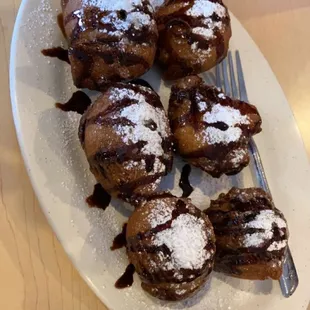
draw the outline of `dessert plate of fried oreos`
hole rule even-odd
[[[10,72],[12,106],[17,135],[28,172],[44,213],[75,266],[100,299],[111,309],[280,309],[304,309],[309,303],[308,281],[310,274],[310,251],[307,237],[310,232],[310,213],[307,189],[310,183],[308,159],[292,113],[282,91],[267,62],[245,30],[221,0],[159,1],[151,0],[24,0],[19,11],[12,42]],[[229,50],[240,52],[250,102],[240,101],[216,86],[215,67],[225,59]],[[299,277],[299,285],[289,298],[283,298],[278,280],[282,277],[288,245],[291,250]],[[272,195],[260,188],[248,145],[254,137],[259,149]]]

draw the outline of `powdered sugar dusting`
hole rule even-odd
[[[224,106],[220,104],[215,104],[212,108],[211,112],[208,112],[204,114],[203,120],[208,123],[224,122],[225,123],[229,126],[234,126],[238,124],[249,124],[249,121],[247,116],[245,115],[241,115],[240,111],[231,107],[227,106]]]
[[[137,168],[145,170],[146,164],[145,160],[143,159],[140,161],[138,161],[130,160],[124,163],[123,166],[126,169],[130,169]]]
[[[182,295],[186,293],[188,291],[184,289],[180,289],[182,290],[176,290],[175,294],[176,293],[178,295]]]
[[[233,158],[231,160],[232,164],[236,167],[237,166],[242,162],[244,157],[246,156],[247,152],[247,150],[243,148],[238,148],[240,149],[236,149],[232,151],[232,156]]]
[[[206,110],[207,108],[207,103],[204,101],[200,101],[198,104],[198,108],[200,112],[202,112]]]
[[[208,49],[204,49],[198,48],[198,42],[195,42],[191,44],[191,47],[192,51],[197,52],[201,55],[199,56],[205,58],[209,56],[211,52],[211,48],[209,47]],[[198,58],[197,63],[199,60]]]
[[[247,247],[258,247],[263,244],[266,240],[270,240],[271,239],[273,235],[272,231],[268,231],[264,232],[260,232],[251,234],[246,234],[244,240],[244,246]]]
[[[203,119],[206,123],[210,124],[214,123],[221,122],[225,123],[228,127],[228,129],[224,131],[217,128],[211,126],[207,127],[204,133],[206,139],[209,144],[213,144],[222,143],[227,144],[231,142],[235,142],[239,140],[242,134],[242,130],[238,127],[234,126],[244,124],[249,124],[248,116],[244,115],[241,115],[240,111],[231,107],[222,105],[218,103],[212,107],[212,111],[204,113]]]
[[[116,30],[114,31],[108,31],[105,29],[99,31],[106,33],[110,34],[108,35],[120,36],[131,27],[131,26],[137,30],[141,30],[143,28],[142,27],[150,25],[152,21],[150,15],[146,14],[142,12],[132,12],[128,14],[125,20],[121,20],[118,16],[116,12],[111,12],[111,13],[105,16],[100,20],[104,24],[112,24],[113,26]]]
[[[180,214],[172,223],[171,228],[160,232],[155,236],[153,241],[156,246],[166,245],[171,250],[171,262],[168,263],[166,267],[169,270],[174,269],[178,270],[182,268],[189,269],[198,269],[202,267],[208,258],[205,248],[207,242],[207,238],[203,219],[199,219],[190,214]]]
[[[154,228],[158,226],[159,225],[163,224],[172,219],[172,208],[168,207],[170,206],[166,204],[164,200],[159,199],[155,202],[156,204],[155,205],[148,216],[148,221],[150,222],[151,226],[151,228]]]
[[[110,100],[115,101],[126,98],[133,100],[133,104],[122,109],[114,118],[121,117],[128,118],[135,126],[121,125],[115,126],[114,128],[122,137],[123,141],[127,144],[142,141],[146,142],[146,144],[141,151],[144,154],[149,155],[162,156],[164,152],[162,145],[163,138],[167,137],[167,132],[168,132],[166,115],[163,109],[157,108],[154,107],[147,102],[145,96],[140,93],[137,93],[130,89],[111,88],[110,93]],[[153,130],[147,126],[150,121],[154,122],[156,125],[156,130]],[[155,162],[155,166],[160,164]]]
[[[276,213],[272,210],[262,210],[256,217],[254,220],[246,224],[245,223],[245,227],[250,228],[255,228],[268,230],[272,230],[273,223],[274,224],[276,224],[281,230],[281,228],[285,228],[287,227],[286,223],[280,216],[275,214]]]
[[[93,6],[98,8],[102,11],[106,11],[111,12],[105,16],[101,20],[102,24],[112,25],[114,29],[109,31],[106,29],[99,29],[100,32],[107,33],[114,36],[121,36],[132,27],[137,30],[141,30],[143,27],[147,26],[154,25],[154,20],[152,20],[151,16],[143,12],[139,11],[138,7],[143,5],[142,1],[140,0],[121,1],[119,0],[114,1],[98,0],[84,0],[83,3],[82,9],[75,12],[74,13],[78,19],[78,23],[81,28],[85,30],[84,22],[82,17],[84,16],[83,11],[86,7]],[[117,13],[120,10],[125,11],[126,15],[124,19],[120,19]],[[153,12],[153,8],[149,7],[150,11]]]
[[[161,181],[161,178],[157,178],[159,179],[156,179],[153,183],[149,184],[151,190],[153,191],[157,190],[159,185]]]
[[[210,145],[211,144],[218,144],[220,143],[227,144],[231,142],[235,142],[239,140],[243,131],[240,128],[236,127],[231,127],[224,131],[214,127],[208,127],[204,133],[204,137]]]
[[[124,163],[124,165],[123,165],[125,169],[133,169],[137,168],[143,170],[147,169],[146,168],[146,163],[144,159],[142,159],[138,161],[130,160]],[[161,173],[165,171],[166,170],[166,166],[165,165],[160,159],[156,157],[153,165],[153,169],[148,173],[149,175]]]
[[[203,36],[206,39],[210,39],[214,38],[214,33],[212,29],[210,29],[202,27],[196,27],[192,29],[192,31],[195,35],[196,34]]]
[[[219,3],[215,3],[211,1],[207,0],[195,0],[193,5],[185,12],[186,15],[191,16],[195,18],[199,18],[203,24],[201,26],[195,27],[191,30],[195,34],[201,35],[204,39],[209,40],[215,38],[215,32],[218,28],[220,30],[224,29],[224,25],[222,20],[214,21],[211,16],[216,15],[220,19],[225,17],[228,13],[225,7]],[[204,49],[197,48],[197,42],[195,42],[191,45],[191,49],[195,52],[198,51],[200,54]],[[203,56],[209,56],[210,52],[210,48],[207,49],[208,53],[203,53]]]
[[[276,242],[276,241],[271,244],[268,248],[267,250],[270,251],[278,251],[287,246],[287,240],[281,240],[283,241]]]
[[[283,228],[287,228],[286,222],[278,215],[272,210],[262,210],[255,218],[254,220],[248,223],[244,224],[243,228],[251,228],[262,229],[265,231],[252,234],[245,234],[244,245],[246,247],[259,247],[265,242],[269,240],[273,237],[273,226],[276,225],[279,229]],[[271,245],[267,250],[272,251],[279,247],[279,250],[281,246],[285,246],[284,243],[277,243]]]
[[[155,160],[153,167],[153,171],[152,169],[151,173],[155,174],[164,172],[166,170],[166,166],[165,165],[160,159],[156,157]]]
[[[193,6],[185,13],[188,15],[196,17],[202,16],[207,17],[211,17],[214,13],[218,16],[220,17],[224,17],[226,13],[226,11],[225,7],[218,3],[214,3],[208,0],[196,0]]]
[[[135,7],[136,6],[142,5],[142,1],[140,0],[126,0],[128,1],[116,0],[111,1],[105,0],[82,0],[83,7],[91,6],[98,7],[100,10],[105,11],[125,10],[128,11]]]

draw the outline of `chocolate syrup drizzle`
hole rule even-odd
[[[134,236],[127,238],[127,252],[141,252],[153,254],[157,253],[162,252],[165,257],[170,257],[172,253],[166,245],[157,246],[149,244],[152,237],[158,233],[170,228],[173,222],[176,218],[182,214],[190,214],[198,218],[202,218],[202,212],[198,209],[193,209],[189,210],[186,203],[182,199],[178,199],[175,210],[173,210],[171,219],[166,222],[167,223],[160,224],[153,228],[144,232],[141,232]],[[152,283],[160,283],[163,276],[163,272],[160,270],[158,275],[156,272],[151,272],[145,268],[142,275]],[[193,275],[198,276],[207,269],[209,269],[209,262],[211,258],[205,261],[205,265],[200,269],[182,269],[182,273],[186,276]],[[212,242],[207,242],[205,249],[206,251],[215,250],[215,244]],[[171,276],[173,279],[173,272],[170,276],[169,273],[164,276],[167,277]],[[211,268],[207,271],[211,273]]]
[[[64,37],[64,38],[68,38],[67,37],[65,30],[63,16],[63,14],[61,13],[57,15],[57,22],[58,26],[62,33]]]
[[[218,271],[240,275],[241,271],[237,268],[246,265],[267,263],[275,259],[280,261],[284,254],[285,248],[278,251],[267,251],[268,247],[274,242],[282,241],[287,239],[287,229],[273,226],[273,238],[265,242],[259,247],[249,247],[245,248],[239,247],[239,240],[244,238],[245,234],[253,234],[265,231],[263,229],[255,228],[248,228],[243,226],[255,219],[258,214],[263,210],[273,210],[275,214],[283,218],[283,216],[279,211],[275,209],[267,198],[260,196],[255,193],[246,201],[242,201],[237,197],[231,197],[229,193],[216,200],[211,202],[211,207],[205,211],[213,225],[216,236],[223,238],[230,236],[234,236],[236,243],[234,247],[231,243],[229,248],[217,247],[216,262],[215,266]]]
[[[119,234],[114,238],[112,246],[109,248],[113,251],[121,248],[126,246],[127,243],[126,238],[127,223],[126,223],[123,225],[122,232]]]
[[[191,172],[191,166],[188,164],[186,164],[182,169],[181,177],[179,183],[180,188],[184,191],[183,192],[182,197],[186,198],[190,196],[193,191],[193,187],[191,185],[189,181],[189,176]]]
[[[66,112],[71,111],[76,112],[82,115],[87,109],[91,104],[91,99],[84,92],[80,91],[75,91],[77,92],[74,92],[71,98],[65,103],[64,104],[60,103],[56,103],[55,106],[60,109]]]
[[[86,198],[86,202],[88,203],[89,207],[96,207],[105,210],[109,205],[111,201],[111,196],[104,190],[102,186],[99,183],[95,185],[94,188],[93,194]]]
[[[133,282],[133,276],[135,272],[135,268],[133,264],[129,264],[126,269],[123,275],[116,281],[115,286],[116,288],[121,289],[132,286]]]
[[[146,164],[146,171],[149,172],[153,170],[155,161],[155,156],[151,154],[150,155],[144,154],[141,151],[147,142],[143,141],[139,141],[129,145],[125,144],[117,149],[103,148],[99,149],[92,157],[88,158],[91,167],[99,172],[104,176],[106,173],[101,164],[104,160],[105,163],[117,163],[121,164],[129,160],[138,161],[145,160]],[[114,189],[120,192],[120,198],[131,202],[140,198],[133,195],[136,188],[142,185],[152,183],[162,176],[166,175],[172,168],[172,137],[164,138],[163,137],[162,146],[165,156],[159,156],[158,158],[166,167],[165,171],[150,175],[147,175],[128,183],[120,184]],[[79,130],[79,136],[81,144],[84,145],[85,128],[91,124],[99,124],[103,126],[120,125],[128,124],[129,121],[123,118],[113,118],[114,114],[125,107],[133,104],[132,100],[125,98],[117,101],[102,112],[88,119],[87,116],[81,119]],[[131,84],[127,84],[126,88],[131,89],[136,92],[143,94],[146,98],[147,102],[153,106],[163,109],[159,97],[156,93],[141,89],[138,85]],[[149,126],[154,126],[151,121]],[[121,85],[122,89],[124,87],[122,83]],[[117,87],[118,83],[113,87]]]
[[[179,199],[176,204],[176,208],[177,209],[173,210],[172,216],[170,220],[163,224],[158,225],[155,227],[147,231],[142,233],[138,233],[135,237],[130,237],[127,241],[127,249],[131,251],[136,253],[138,244],[140,241],[153,236],[160,232],[165,230],[171,228],[172,223],[179,215],[183,214],[187,214],[190,212],[188,208],[187,209],[186,204],[183,200]],[[194,215],[200,218],[200,211],[195,210],[195,211]],[[145,248],[145,251],[148,252],[148,248]]]
[[[107,75],[99,82],[92,79],[91,75],[97,58],[102,58],[106,64],[113,64],[117,62],[120,66],[130,67],[136,65],[142,66],[147,70],[151,65],[146,58],[131,52],[125,52],[119,48],[119,44],[120,38],[109,34],[109,32],[117,30],[115,25],[101,22],[102,18],[106,16],[109,12],[103,11],[96,7],[89,6],[80,11],[75,11],[65,16],[64,21],[64,26],[73,20],[76,20],[76,25],[69,39],[70,47],[69,54],[78,61],[83,71],[77,76],[75,76],[75,84],[81,88],[85,80],[90,80],[94,87],[99,89],[109,83],[118,81],[122,79],[117,72],[108,76]],[[133,25],[125,32],[124,36],[134,44],[147,44],[151,46],[156,43],[158,36],[150,27],[146,26],[138,30]],[[96,31],[96,36],[95,40],[81,43],[80,41],[81,33],[92,32]],[[149,6],[143,3],[136,7],[137,12],[143,12],[153,18],[153,13],[149,10]],[[120,19],[126,18],[127,14],[123,9],[117,12]]]
[[[170,118],[170,123],[173,134],[178,129],[185,125],[190,126],[196,131],[200,131],[209,127],[213,127],[226,132],[228,128],[227,124],[223,122],[208,123],[203,120],[202,113],[210,112],[214,104],[218,102],[222,105],[238,109],[242,115],[255,114],[259,116],[257,111],[253,106],[241,101],[236,101],[228,97],[221,99],[217,96],[222,93],[215,88],[204,85],[202,81],[190,88],[181,89],[176,86],[173,86],[169,103],[169,114],[173,116],[174,109],[178,109],[180,105],[186,105],[190,101],[190,106],[187,113],[173,119]],[[246,124],[239,124],[238,126],[242,131],[243,134],[240,140],[236,142],[231,142],[226,145],[219,143],[210,145],[208,144],[204,147],[199,148],[199,150],[184,154],[183,157],[194,159],[204,157],[216,161],[224,160],[229,152],[233,149],[247,144],[250,136],[261,131],[261,123],[259,120],[254,128]],[[206,110],[202,112],[199,109],[199,104],[202,96],[208,103]],[[200,97],[196,95],[200,93]]]
[[[194,17],[186,14],[186,11],[194,5],[195,0],[188,0],[186,5],[171,14],[163,14],[159,13],[157,17],[157,23],[159,27],[159,33],[160,37],[159,44],[160,48],[167,50],[170,58],[167,63],[172,65],[177,63],[174,72],[170,72],[171,78],[175,77],[193,74],[193,73],[201,71],[201,64],[199,63],[195,66],[188,66],[182,57],[174,52],[173,42],[180,40],[187,40],[189,47],[194,43],[197,43],[197,48],[203,50],[207,50],[215,45],[217,57],[220,61],[224,56],[225,47],[223,35],[219,29],[214,30],[214,37],[207,39],[201,35],[193,33],[192,29],[196,27],[209,28],[204,16],[198,17]],[[230,22],[230,18],[228,14],[223,17],[218,16],[214,13],[210,18],[214,22],[222,21],[223,25],[228,26]],[[165,3],[165,7],[169,6],[169,3],[173,5],[185,2],[182,0],[175,0],[173,1],[169,1]],[[161,9],[165,12],[165,8]]]
[[[54,48],[44,49],[40,52],[45,56],[49,57],[58,58],[58,59],[67,62],[69,65],[70,63],[68,55],[68,50],[65,49],[61,47],[52,47]]]

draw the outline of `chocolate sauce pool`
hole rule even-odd
[[[133,282],[133,276],[135,272],[135,268],[133,264],[129,264],[126,269],[123,275],[116,281],[115,286],[116,288],[120,289],[132,286]]]
[[[100,208],[104,210],[109,206],[111,200],[111,196],[104,190],[102,186],[99,183],[95,185],[94,188],[93,194],[89,196],[86,200],[86,201],[90,207],[95,207]]]
[[[44,49],[40,52],[45,56],[56,58],[59,58],[57,59],[67,62],[69,65],[70,63],[68,55],[68,50],[65,49],[61,47],[52,47],[54,48]]]
[[[115,237],[113,241],[113,245],[109,248],[113,251],[121,248],[126,246],[126,235],[127,223],[126,223],[123,225],[122,232]]]
[[[76,112],[82,115],[86,110],[91,103],[91,99],[84,92],[80,91],[75,91],[77,92],[74,92],[71,98],[65,103],[64,104],[60,103],[56,103],[55,106],[60,109],[67,112],[70,111]]]
[[[181,176],[179,183],[180,188],[184,191],[183,192],[182,197],[185,198],[189,197],[193,191],[193,187],[191,185],[189,181],[189,176],[191,172],[191,166],[188,164],[187,164],[183,167],[182,171]]]

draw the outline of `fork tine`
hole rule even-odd
[[[218,64],[216,67],[216,86],[221,89],[224,87],[222,87],[221,76],[221,72],[220,68],[221,64]]]
[[[236,51],[236,62],[238,78],[239,86],[240,100],[247,102],[248,102],[248,98],[246,89],[244,77],[241,61],[240,55],[239,51]]]
[[[209,78],[211,79],[212,83],[211,85],[216,85],[216,77],[214,73],[215,72],[209,72]]]
[[[225,58],[222,62],[222,70],[224,82],[225,92],[227,95],[227,96],[231,97],[232,93],[231,94],[231,89],[228,74],[228,65],[227,58]]]
[[[208,85],[214,85],[214,84],[211,77],[210,76],[209,72],[208,71],[205,75],[204,73],[204,77]]]
[[[229,51],[228,56],[228,62],[230,74],[231,85],[232,93],[232,97],[236,99],[240,98],[239,97],[238,95],[239,95],[238,89],[237,87],[235,75],[233,62],[232,55],[231,51]]]

